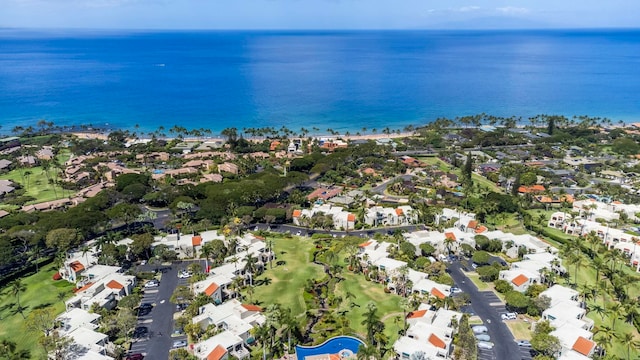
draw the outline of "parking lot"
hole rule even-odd
[[[161,277],[158,287],[144,288],[144,293],[141,302],[141,306],[138,310],[138,322],[129,354],[141,353],[148,359],[166,359],[175,341],[188,340],[185,334],[174,334],[173,324],[174,320],[173,316],[176,311],[176,306],[168,301],[177,286],[182,285],[188,285],[188,279],[178,279],[178,272],[188,266],[190,262],[178,262],[168,266],[159,266],[150,265],[140,266],[139,270],[148,271],[159,270]]]
[[[506,325],[501,318],[501,314],[507,313],[505,306],[495,294],[491,291],[479,291],[470,279],[461,271],[465,264],[460,261],[455,261],[448,266],[448,270],[457,285],[461,290],[469,295],[472,309],[466,309],[466,313],[472,313],[480,317],[486,327],[494,345],[493,349],[478,349],[479,359],[484,360],[530,360],[529,348],[522,348],[517,345],[511,333]]]

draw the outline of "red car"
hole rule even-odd
[[[144,358],[144,356],[142,354],[138,353],[135,354],[127,355],[126,360],[143,360]]]

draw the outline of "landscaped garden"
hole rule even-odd
[[[64,190],[58,183],[56,173],[61,170],[51,166],[46,170],[41,166],[33,166],[35,167],[17,168],[5,174],[0,175],[0,180],[10,180],[16,184],[20,184],[25,191],[24,195],[36,199],[25,203],[28,204],[37,203],[54,200],[66,197],[75,191]],[[61,151],[57,157],[57,161],[63,164],[68,160],[70,156],[68,151]]]
[[[267,264],[267,270],[260,276],[255,278],[255,287],[249,294],[245,288],[245,298],[251,300],[265,307],[277,303],[284,308],[289,309],[304,333],[313,333],[313,343],[317,344],[332,336],[344,334],[360,337],[366,340],[368,326],[364,320],[374,305],[376,317],[384,324],[382,332],[386,337],[386,343],[391,344],[397,339],[404,322],[400,296],[384,292],[384,285],[368,280],[366,276],[349,271],[348,260],[361,238],[354,238],[313,240],[305,237],[269,237],[268,241],[273,241],[276,257],[271,270]],[[313,264],[314,254],[318,263]]]

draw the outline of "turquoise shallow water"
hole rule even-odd
[[[423,124],[441,116],[453,117],[483,112],[501,116],[530,116],[541,113],[555,114],[605,116],[615,120],[640,120],[640,30],[612,31],[475,31],[299,32],[43,32],[16,30],[0,30],[0,123],[4,132],[17,125],[29,125],[42,118],[63,125],[87,123],[133,129],[136,123],[143,130],[153,130],[161,125],[168,128],[176,124],[189,128],[205,127],[218,131],[229,126],[246,127],[280,126],[357,131],[363,129],[401,128],[409,124]]]

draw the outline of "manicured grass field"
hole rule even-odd
[[[52,265],[48,265],[38,273],[24,278],[20,281],[26,286],[26,291],[20,294],[20,303],[24,309],[24,315],[26,316],[35,309],[52,306],[57,314],[64,312],[64,304],[57,298],[60,292],[67,294],[66,298],[71,297],[72,293],[73,285],[65,280],[53,281],[52,276],[56,271]],[[37,341],[41,334],[34,334],[27,331],[24,326],[24,321],[20,313],[16,311],[17,307],[16,299],[11,293],[9,288],[6,286],[0,290],[0,339],[8,339],[17,343],[18,349],[26,349],[31,351],[31,359],[37,359],[41,358],[45,355],[42,348]]]
[[[364,275],[360,274],[356,274],[346,271],[341,275],[345,279],[337,285],[336,294],[344,299],[347,291],[354,295],[354,298],[348,301],[344,301],[339,311],[343,310],[347,310],[346,316],[349,318],[351,328],[362,337],[366,337],[366,328],[361,323],[364,319],[363,315],[367,310],[367,304],[373,302],[378,309],[377,314],[385,324],[385,333],[389,338],[391,344],[398,338],[398,332],[403,325],[402,317],[404,312],[399,304],[401,297],[394,294],[385,294],[383,285],[368,281],[366,281]],[[400,316],[400,323],[395,319]],[[351,306],[352,301],[355,305]]]
[[[28,204],[37,203],[59,199],[69,195],[69,191],[63,189],[58,185],[55,186],[55,192],[52,184],[49,184],[48,179],[54,177],[55,169],[49,169],[49,178],[41,166],[22,169],[23,168],[17,168],[5,174],[0,175],[0,179],[7,180],[20,184],[26,191],[24,196],[31,196],[37,200],[26,203]],[[70,156],[68,152],[62,151],[58,156],[59,161],[66,162]],[[27,176],[27,171],[32,174]]]
[[[303,298],[305,282],[309,279],[320,279],[325,276],[322,267],[311,263],[310,255],[314,246],[313,241],[307,237],[295,237],[289,238],[274,238],[274,245],[277,258],[276,262],[284,261],[284,265],[274,265],[273,269],[267,269],[262,275],[254,279],[258,283],[266,278],[271,279],[270,285],[256,285],[252,298],[259,301],[261,306],[266,306],[273,303],[278,303],[291,309],[292,313],[301,320],[305,319],[306,306]],[[399,305],[400,297],[392,294],[386,294],[382,285],[367,281],[363,275],[351,273],[345,269],[339,276],[345,278],[336,285],[336,295],[340,296],[345,299],[336,311],[347,310],[347,316],[350,321],[350,327],[361,335],[365,335],[365,327],[361,324],[366,307],[369,302],[374,302],[378,309],[378,314],[385,323],[386,327],[385,332],[393,342],[396,338],[401,325],[395,321],[396,315],[402,317],[402,309]],[[353,299],[346,300],[345,296],[347,291],[354,295]]]
[[[311,239],[305,238],[291,237],[293,238],[274,238],[274,247],[277,258],[274,262],[273,269],[268,269],[263,275],[256,277],[255,281],[258,282],[267,278],[271,279],[271,284],[264,286],[256,286],[252,298],[259,300],[264,307],[269,304],[278,303],[291,309],[292,313],[298,316],[304,316],[305,311],[307,310],[303,299],[304,285],[308,279],[319,278],[323,277],[323,270],[321,266],[311,263],[309,258],[313,245]],[[283,265],[276,266],[275,262],[284,261]]]
[[[20,184],[26,191],[24,196],[30,196],[35,198],[38,200],[27,203],[27,204],[36,203],[58,199],[63,197],[63,189],[59,186],[56,185],[56,191],[53,190],[53,185],[49,184],[46,174],[41,167],[31,167],[33,168],[21,169],[15,169],[6,174],[0,175],[0,179],[11,180],[12,182]],[[32,173],[27,177],[22,174],[28,171]],[[53,172],[51,169],[49,177],[53,177]]]

